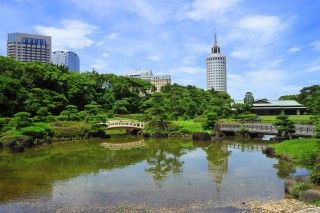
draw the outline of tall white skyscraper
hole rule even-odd
[[[63,65],[67,67],[68,67],[69,71],[80,71],[80,61],[79,57],[76,53],[69,51],[54,51],[51,55],[51,62],[54,64],[59,65]]]
[[[226,57],[220,53],[220,47],[218,46],[216,33],[215,35],[214,42],[214,44],[211,50],[211,54],[207,57],[206,61],[207,85],[207,89],[209,90],[213,88],[214,90],[219,91],[227,91],[226,72]]]

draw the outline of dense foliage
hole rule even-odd
[[[296,132],[295,131],[294,121],[289,120],[289,116],[287,115],[278,115],[276,118],[276,122],[274,124],[277,128],[278,131],[280,135],[283,135],[292,139],[292,133]]]
[[[139,112],[140,95],[148,96],[147,91],[154,89],[152,85],[142,80],[109,74],[99,74],[93,71],[85,73],[70,73],[64,67],[60,67],[48,64],[43,64],[34,62],[28,63],[19,62],[6,57],[0,57],[0,115],[10,117],[16,113],[22,111],[28,112],[33,116],[37,115],[41,116],[54,115],[58,115],[65,110],[74,111],[75,108],[66,109],[66,106],[74,106],[79,110],[83,110],[85,106],[94,102],[106,111],[113,110],[118,111]]]
[[[28,63],[20,62],[10,58],[0,56],[0,116],[7,117],[12,117],[15,113],[23,111],[30,113],[32,117],[37,116],[41,120],[45,117],[52,115],[59,115],[67,117],[68,120],[76,120],[81,119],[76,115],[83,110],[90,112],[93,105],[97,105],[100,111],[123,114],[143,112],[150,107],[148,100],[150,99],[151,95],[150,91],[154,90],[154,86],[147,82],[139,79],[122,76],[117,76],[113,74],[99,74],[95,71],[83,73],[70,73],[63,67],[48,64],[44,64],[33,62]],[[192,118],[198,115],[202,115],[209,111],[217,111],[221,114],[226,114],[230,108],[231,98],[225,93],[211,91],[207,91],[191,86],[186,87],[175,84],[166,87],[162,90],[164,98],[168,105],[168,116],[174,119],[180,116],[187,118]]]
[[[312,85],[314,86],[304,87],[301,91],[300,89],[300,93],[295,95],[288,95],[282,96],[278,99],[281,100],[295,100],[302,104],[303,104],[308,107],[308,112],[311,114],[320,114],[320,85]]]

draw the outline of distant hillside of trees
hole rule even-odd
[[[308,112],[311,114],[320,114],[320,85],[311,85],[313,86],[305,87],[299,91],[301,92],[300,93],[295,95],[288,95],[282,96],[278,99],[281,100],[295,100],[302,104],[303,104],[308,108]]]
[[[82,73],[76,73],[68,72],[65,67],[34,62],[20,62],[7,57],[0,57],[0,116],[5,117],[10,117],[19,112],[27,112],[34,116],[41,114],[60,115],[62,111],[76,109],[80,111],[91,106],[97,106],[99,110],[111,113],[119,113],[123,114],[132,113],[142,113],[150,107],[150,98],[155,95],[149,92],[155,90],[154,86],[144,80],[111,74],[100,74],[94,71]],[[167,105],[167,112],[172,119],[182,116],[190,118],[207,113],[209,111],[215,111],[221,114],[226,114],[230,113],[231,97],[225,92],[208,91],[192,86],[182,86],[174,83],[163,88],[161,92],[162,99]]]

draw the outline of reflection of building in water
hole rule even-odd
[[[242,141],[243,140],[237,141],[228,141],[229,147],[232,148],[239,149],[243,151],[245,150],[260,151],[265,147],[265,143],[261,142],[261,143],[256,142],[258,141],[251,142],[247,140],[249,139],[245,139]],[[238,138],[237,140],[239,140]]]
[[[141,147],[145,145],[144,143],[144,139],[134,142],[124,143],[102,143],[101,146],[108,149],[113,150],[127,150],[135,148],[137,148]]]
[[[213,143],[215,144],[212,144],[207,148],[205,150],[207,154],[208,166],[209,170],[212,174],[214,181],[215,182],[217,187],[217,191],[219,191],[219,187],[223,181],[224,176],[226,173],[228,169],[228,157],[230,153],[227,146],[222,144],[217,143]]]

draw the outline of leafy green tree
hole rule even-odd
[[[105,91],[100,99],[100,103],[101,103],[103,109],[111,110],[115,101],[115,96],[112,90],[109,89]]]
[[[320,139],[320,120],[316,125],[316,138]]]
[[[119,100],[115,101],[113,108],[114,113],[123,114],[129,113],[128,112],[128,108],[130,104],[129,103],[126,99],[121,99],[123,100]]]
[[[38,111],[36,112],[37,118],[39,121],[46,121],[47,117],[51,115],[51,113],[49,112],[47,107],[40,107]]]
[[[27,100],[24,102],[26,111],[27,111],[35,115],[37,111],[38,111],[40,107],[47,107],[45,108],[54,107],[50,104],[52,104],[52,96],[51,96],[49,91],[45,89],[38,88],[34,88],[29,92]]]
[[[166,128],[168,124],[169,116],[169,100],[166,98],[164,93],[160,92],[156,92],[154,93],[153,93],[150,99],[149,99],[151,107],[146,110],[145,112],[147,115],[148,122],[150,127],[156,131],[162,133]]]
[[[250,106],[252,106],[252,105],[254,102],[254,98],[252,92],[248,92],[245,94],[244,103]]]
[[[212,130],[214,126],[218,120],[218,116],[216,112],[208,112],[206,115],[206,120],[203,126],[204,128],[204,129],[208,130]]]
[[[66,120],[71,121],[75,121],[80,119],[78,115],[78,108],[74,105],[67,105],[65,110],[60,113],[60,116],[65,116],[66,118]]]
[[[25,95],[25,91],[21,89],[21,84],[20,80],[12,78],[8,76],[4,75],[0,75],[0,106],[1,110],[0,111],[0,115],[6,116],[10,116],[15,113],[19,111],[21,111],[22,107],[20,103],[23,101],[23,96]]]
[[[30,113],[26,112],[18,112],[20,113],[16,113],[10,121],[7,126],[9,128],[14,128],[19,129],[31,125],[32,121],[30,117],[31,117]]]
[[[276,126],[280,135],[283,135],[292,139],[292,133],[296,132],[295,131],[294,121],[289,120],[289,116],[287,115],[279,115],[276,117],[276,121],[274,125]]]
[[[90,104],[85,105],[85,110],[87,113],[87,114],[91,115],[95,115],[97,114],[99,109],[99,105],[95,102],[91,102]]]
[[[282,96],[278,99],[281,100],[297,100],[298,99],[298,95],[285,95],[283,96]]]

